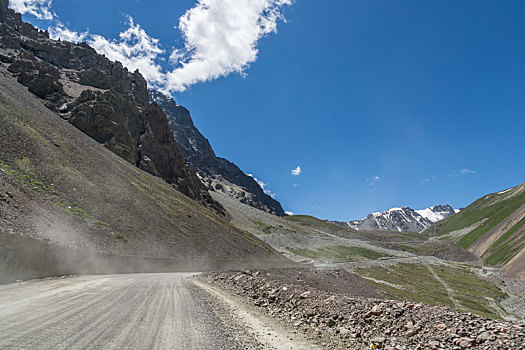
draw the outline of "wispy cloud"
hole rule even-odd
[[[451,170],[449,173],[449,177],[454,178],[454,177],[458,177],[462,175],[475,174],[476,174],[476,171],[466,168],[462,168],[464,169],[456,170]]]
[[[158,40],[149,36],[144,29],[129,17],[129,27],[121,33],[118,39],[108,39],[99,35],[74,32],[56,21],[49,29],[52,37],[76,42],[85,40],[100,53],[104,54],[112,60],[118,60],[130,70],[139,69],[150,85],[166,93],[182,91],[195,84],[212,80],[234,73],[243,74],[258,57],[258,41],[265,36],[277,32],[277,23],[283,19],[282,10],[284,6],[293,4],[291,0],[198,0],[193,8],[189,9],[179,20],[178,28],[182,34],[183,44],[181,48],[173,49],[169,54],[162,48]],[[55,16],[50,12],[51,0],[16,0],[13,8],[24,13],[30,13],[40,18],[52,20]],[[161,68],[171,66],[166,69]]]
[[[371,176],[373,177],[366,178],[366,182],[368,182],[369,186],[373,186],[377,184],[380,180],[380,177],[378,176]]]
[[[470,169],[464,168],[465,169],[461,169],[460,172],[462,175],[467,174],[474,174],[477,172],[475,171]]]
[[[294,183],[292,185],[293,188],[297,188],[301,186],[300,184]]]
[[[300,176],[302,172],[301,166],[297,166],[297,168],[291,170],[291,175],[296,176]]]
[[[422,185],[425,185],[431,183],[429,182],[434,182],[436,180],[436,176],[431,176],[433,177],[423,179],[421,182]]]
[[[277,195],[278,194],[274,193],[267,188],[268,184],[260,180],[251,174],[246,174],[249,176],[253,178],[261,188],[265,194],[266,194],[273,198],[277,197]]]
[[[52,0],[9,0],[9,7],[15,11],[22,14],[29,14],[34,16],[40,19],[51,20],[55,18],[54,14],[51,10]]]

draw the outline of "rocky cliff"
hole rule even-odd
[[[267,194],[252,177],[247,175],[235,164],[223,158],[217,157],[208,141],[195,126],[188,110],[178,104],[172,99],[155,90],[149,90],[150,101],[157,104],[166,114],[176,142],[184,159],[195,169],[202,180],[210,189],[230,195],[243,203],[264,211],[281,216],[285,215],[280,203]]]
[[[161,177],[184,194],[219,212],[224,214],[222,207],[210,197],[205,187],[184,160],[175,142],[165,114],[156,104],[149,101],[146,81],[138,71],[130,72],[119,62],[112,62],[85,43],[75,44],[63,41],[51,40],[47,32],[39,30],[21,20],[21,16],[8,8],[6,0],[0,0],[0,61],[8,65],[7,69],[16,77],[18,82],[27,87],[30,92],[42,99],[47,107],[61,116],[80,130],[130,163],[154,175]]]

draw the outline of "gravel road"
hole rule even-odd
[[[307,349],[316,348],[303,342],[278,324],[271,324],[224,292],[214,290],[190,279],[191,274],[172,273],[168,274],[142,274],[95,276],[85,276],[37,280],[0,286],[0,349]]]

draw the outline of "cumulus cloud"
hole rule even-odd
[[[366,182],[368,182],[369,186],[373,186],[379,182],[380,181],[380,177],[378,176],[371,176],[373,177],[366,178]]]
[[[76,42],[85,41],[110,59],[119,61],[130,70],[138,69],[151,86],[165,93],[183,91],[193,84],[208,81],[234,73],[242,74],[258,57],[258,41],[263,37],[276,31],[279,20],[283,19],[282,12],[283,7],[291,4],[293,0],[197,0],[196,5],[181,16],[177,27],[182,35],[183,43],[182,47],[173,49],[169,55],[161,46],[158,39],[149,36],[143,28],[129,17],[129,27],[120,34],[118,39],[108,39],[100,35],[72,31],[59,22],[50,9],[53,0],[11,0],[11,7],[19,12],[32,14],[42,19],[54,20],[54,24],[48,28],[52,38]]]
[[[71,30],[61,23],[58,23],[56,26],[47,28],[51,39],[57,40],[59,39],[75,43],[78,43],[83,41],[87,38],[89,34],[87,31],[82,33],[74,32],[76,31]]]
[[[29,14],[34,16],[40,19],[51,20],[55,17],[54,13],[51,10],[52,0],[9,0],[9,7],[15,11],[22,14]]]
[[[294,215],[294,213],[290,211],[285,211],[285,214],[290,215]]]
[[[302,172],[302,170],[300,166],[297,166],[297,168],[291,170],[291,175],[296,176],[300,176]]]
[[[149,36],[139,24],[135,24],[132,17],[128,17],[129,25],[128,29],[119,34],[119,40],[109,40],[100,35],[91,35],[88,43],[98,52],[105,55],[111,60],[118,60],[126,67],[132,71],[138,69],[149,83],[154,87],[162,87],[165,83],[165,77],[160,66],[157,61],[165,51],[160,47],[159,40]]]
[[[260,180],[251,174],[246,174],[249,176],[253,178],[261,188],[265,194],[269,195],[270,197],[274,198],[278,195],[272,192],[267,188],[268,184]]]
[[[282,18],[281,10],[284,5],[290,5],[292,0],[198,0],[195,6],[186,12],[180,19],[178,27],[182,34],[185,42],[184,48],[171,54],[171,60],[179,60],[181,66],[168,73],[166,88],[170,91],[185,91],[188,86],[201,82],[209,81],[234,72],[242,73],[247,67],[256,60],[258,52],[257,44],[259,40],[266,35],[277,31],[277,21]]]

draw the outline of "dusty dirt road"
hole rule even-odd
[[[317,348],[284,327],[261,314],[226,292],[191,280],[191,274],[173,273],[169,274],[141,274],[73,277],[38,280],[0,286],[0,349],[279,349],[313,349]]]

